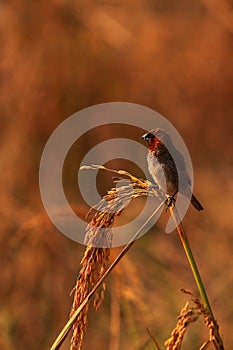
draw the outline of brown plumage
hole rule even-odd
[[[203,210],[202,206],[195,196],[193,194],[191,195],[191,181],[189,176],[186,170],[185,165],[184,159],[181,153],[175,148],[169,135],[163,130],[158,128],[150,131],[141,137],[146,140],[148,144],[148,154],[147,159],[148,165],[148,169],[153,179],[164,192],[172,196],[176,194],[179,191],[186,196],[191,196],[191,201],[192,205],[198,210]],[[169,151],[170,149],[174,155],[175,153],[176,165]]]

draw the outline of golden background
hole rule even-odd
[[[233,187],[232,177],[233,85],[233,7],[229,0],[217,0],[169,1],[165,0],[93,1],[58,0],[50,1],[9,1],[0,3],[0,123],[1,184],[0,239],[1,275],[0,290],[0,349],[48,349],[67,319],[72,301],[69,293],[75,283],[84,247],[68,239],[56,230],[44,211],[39,193],[38,176],[40,158],[46,142],[52,132],[64,119],[83,108],[99,103],[117,101],[130,102],[148,106],[165,116],[178,130],[186,143],[192,158],[195,177],[195,193],[206,209],[201,214],[190,208],[184,221],[213,308],[221,329],[227,350],[233,343],[233,316],[232,293],[233,276],[232,259],[232,209]],[[89,325],[84,342],[84,349],[155,349],[146,330],[148,326],[161,345],[168,338],[187,297],[179,292],[180,288],[196,289],[176,233],[165,235],[163,217],[156,227],[138,241],[121,263],[113,276],[108,279],[105,300],[98,314],[91,309],[89,317]],[[184,349],[197,349],[208,336],[208,331],[200,320],[191,326],[184,343]],[[69,349],[69,338],[63,348]]]

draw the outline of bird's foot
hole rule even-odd
[[[166,211],[169,209],[174,207],[175,206],[175,202],[176,200],[174,196],[176,195],[174,194],[172,195],[166,195],[167,197],[165,204],[166,204]]]

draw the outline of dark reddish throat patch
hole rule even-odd
[[[148,147],[150,151],[153,151],[158,149],[162,144],[162,143],[157,137],[153,137],[153,138],[148,139]]]

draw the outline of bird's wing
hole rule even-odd
[[[174,147],[173,151],[174,153],[172,156],[174,161],[176,165],[177,170],[179,177],[184,184],[185,185],[188,187],[192,186],[191,185],[191,180],[189,175],[186,169],[186,167],[183,155]]]

